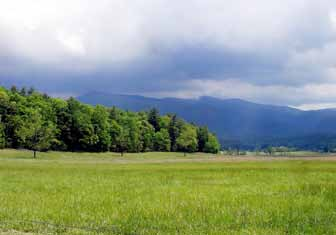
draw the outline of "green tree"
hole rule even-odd
[[[110,110],[109,108],[109,118],[112,120],[116,120],[116,121],[120,120],[120,118],[122,111],[117,108],[113,106]]]
[[[0,116],[0,149],[4,148],[6,143],[5,136],[4,127],[4,123],[2,123],[1,118],[1,114]]]
[[[140,133],[140,126],[141,122],[138,119],[137,115],[133,113],[127,112],[124,116],[121,121],[121,124],[123,128],[123,136],[126,138],[127,142],[127,151],[130,152],[139,152],[143,149],[142,145]]]
[[[122,129],[121,127],[120,132],[116,140],[117,141],[116,145],[117,147],[117,151],[120,152],[121,156],[123,156],[124,152],[126,152],[128,149],[129,142],[128,137],[129,139],[129,133],[123,127]]]
[[[171,120],[170,116],[166,115],[165,116],[161,116],[159,119],[159,126],[161,130],[161,128],[168,129],[169,129],[169,125]]]
[[[0,148],[4,148],[6,144],[5,125],[6,125],[5,121],[5,117],[7,116],[9,104],[9,98],[5,90],[0,88]]]
[[[148,122],[154,127],[155,131],[156,132],[160,130],[160,120],[159,111],[155,108],[154,108],[150,110],[148,114]]]
[[[94,132],[98,139],[95,144],[93,148],[94,151],[102,152],[103,151],[107,151],[110,149],[111,141],[109,122],[109,114],[107,110],[102,106],[99,105],[95,107],[92,117],[92,122],[94,130]]]
[[[122,126],[118,124],[115,120],[111,120],[110,127],[109,131],[111,140],[110,150],[116,152],[120,151],[119,150],[119,140],[122,133]]]
[[[161,129],[160,131],[155,133],[154,136],[154,150],[157,151],[162,151],[162,152],[166,151],[170,151],[171,145],[171,143],[168,131],[165,129]]]
[[[179,137],[177,139],[177,143],[178,149],[179,151],[183,151],[186,156],[187,151],[188,153],[197,151],[197,134],[196,130],[192,125],[188,124],[187,124],[183,126],[183,127]]]
[[[170,121],[168,128],[169,133],[171,142],[171,151],[177,151],[177,145],[176,141],[179,136],[183,125],[184,125],[182,120],[180,119],[174,114],[171,118]]]
[[[199,153],[200,152],[203,152],[206,144],[209,140],[209,132],[207,127],[201,127],[197,129],[198,148]]]
[[[20,95],[25,96],[27,95],[27,92],[25,87],[22,87],[20,91]]]
[[[93,125],[92,124],[92,118],[93,108],[87,105],[84,105],[71,97],[68,101],[68,109],[64,116],[65,120],[65,124],[64,129],[66,138],[68,138],[66,142],[69,147],[70,147],[72,151],[79,150],[85,151],[92,149],[94,145],[98,142],[98,136],[95,134]]]
[[[48,150],[54,140],[55,136],[55,127],[48,121],[44,121],[40,113],[36,111],[32,111],[29,117],[26,118],[24,123],[18,131],[18,135],[24,146],[28,149],[33,150],[34,158],[36,158],[36,151]]]
[[[4,115],[8,113],[7,112],[9,107],[9,97],[6,91],[0,87],[0,115]]]
[[[17,93],[18,91],[17,87],[13,85],[10,90],[11,90],[12,93]]]
[[[27,93],[29,94],[27,95],[31,95],[35,93],[36,92],[34,88],[32,87],[30,87]]]
[[[155,133],[155,131],[153,126],[149,124],[147,120],[143,120],[141,121],[140,130],[140,137],[142,144],[142,151],[146,152],[148,151],[152,151],[153,149],[153,140]]]
[[[217,154],[220,150],[220,144],[216,137],[212,134],[208,134],[208,139],[204,146],[204,147],[203,151],[207,153],[212,153]]]
[[[71,136],[69,128],[68,121],[70,121],[70,115],[68,112],[68,108],[67,103],[65,100],[61,99],[52,99],[51,102],[51,107],[53,108],[55,115],[55,120],[52,122],[55,124],[56,128],[56,136],[57,142],[52,147],[53,150],[65,151],[66,150],[71,150],[68,145],[67,147],[66,141],[70,138],[67,136]]]

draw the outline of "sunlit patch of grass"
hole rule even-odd
[[[336,234],[336,186],[334,182],[336,175],[336,161],[252,161],[230,162],[188,162],[172,161],[182,159],[184,154],[168,153],[127,154],[124,158],[112,153],[95,154],[87,153],[40,153],[37,160],[31,158],[30,152],[7,150],[0,152],[0,231],[5,234],[12,230],[20,234],[237,234]],[[197,154],[186,156],[192,159],[210,160],[215,156]],[[134,164],[134,159],[139,159],[143,164]],[[151,162],[158,159],[162,161]]]

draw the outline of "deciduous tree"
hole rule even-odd
[[[183,151],[186,156],[187,151],[188,153],[197,151],[197,135],[195,127],[189,124],[187,124],[183,126],[183,127],[179,137],[177,138],[177,142],[178,150]]]
[[[161,129],[160,131],[155,133],[154,136],[154,147],[155,151],[160,151],[164,152],[166,151],[170,151],[171,143],[168,131],[165,129]]]
[[[215,154],[219,152],[220,150],[220,145],[217,139],[214,135],[210,133],[209,135],[208,133],[208,139],[204,146],[204,149],[202,151],[209,153],[213,153]]]
[[[24,124],[23,124],[18,131],[18,135],[24,146],[28,149],[33,150],[34,154],[34,158],[36,158],[36,151],[48,150],[54,140],[55,136],[55,128],[51,122],[43,120],[43,119],[40,113],[35,111],[31,112],[29,117],[25,118]]]

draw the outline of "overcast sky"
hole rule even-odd
[[[336,0],[330,0],[188,0],[43,0],[0,0],[0,85],[33,86],[54,95],[63,96],[77,95],[92,91],[101,91],[113,93],[140,94],[148,96],[194,98],[205,95],[223,98],[240,98],[261,103],[288,105],[308,109],[336,107]]]

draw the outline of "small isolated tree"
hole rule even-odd
[[[184,152],[184,154],[185,156],[187,152],[196,152],[197,150],[197,133],[195,128],[191,125],[185,125],[182,130],[179,137],[178,137],[176,142],[179,150]]]
[[[217,139],[213,134],[209,134],[208,137],[208,139],[204,146],[204,152],[208,153],[212,153],[217,154],[220,150],[220,145]]]
[[[55,138],[55,127],[48,121],[44,121],[40,113],[35,111],[33,111],[29,117],[25,120],[24,124],[20,127],[18,131],[18,135],[20,138],[24,146],[28,149],[32,150],[34,158],[36,158],[36,152],[39,151],[48,150]]]

